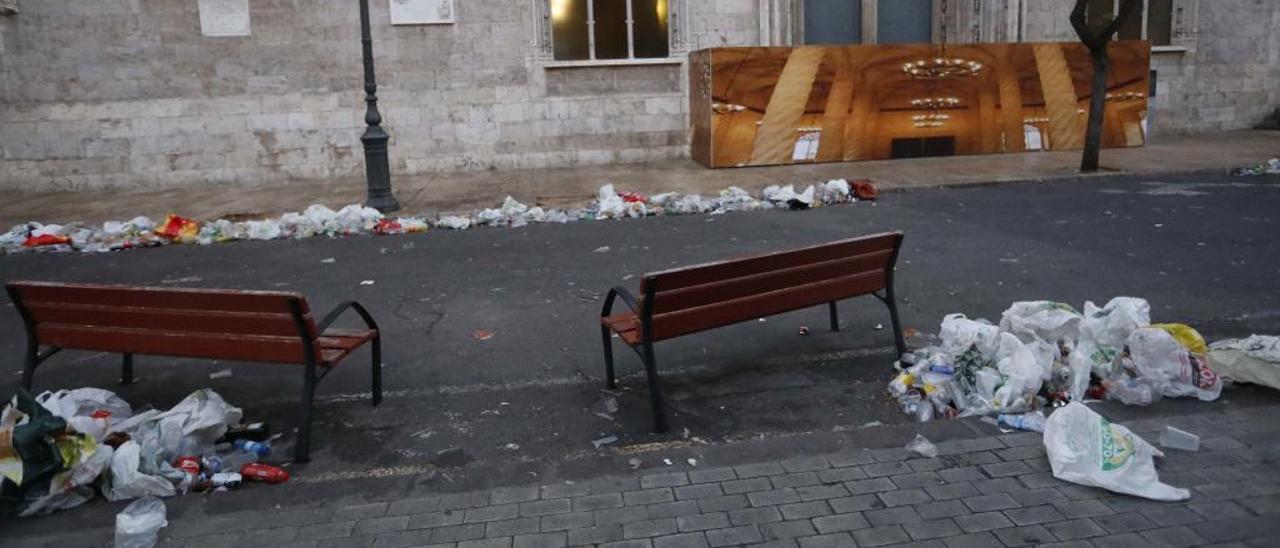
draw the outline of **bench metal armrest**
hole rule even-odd
[[[606,317],[611,315],[615,298],[620,298],[629,309],[638,316],[643,315],[634,296],[625,288],[619,286],[611,289],[606,297],[600,317]]]
[[[371,315],[364,306],[355,301],[347,301],[340,304],[331,311],[317,326],[317,336],[321,336],[331,325],[335,321],[345,312],[349,309],[354,309],[361,317],[369,329],[375,330],[379,330],[378,325]]]

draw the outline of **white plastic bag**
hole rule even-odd
[[[1024,342],[1029,343],[1037,339],[1053,343],[1063,340],[1075,340],[1078,334],[1078,327],[1082,316],[1069,305],[1050,301],[1024,301],[1015,303],[1003,312],[999,328],[1001,332],[1012,333]]]
[[[1145,299],[1130,297],[1117,297],[1110,300],[1104,307],[1100,308],[1090,301],[1085,301],[1083,317],[1079,324],[1079,340],[1092,340],[1098,347],[1120,349],[1125,345],[1133,331],[1150,325],[1150,305]]]
[[[953,313],[945,316],[941,324],[939,335],[942,347],[949,353],[953,355],[967,351],[970,347],[977,345],[979,352],[985,357],[993,356],[1000,328],[984,320],[970,320],[962,313]]]
[[[922,435],[918,434],[915,438],[904,447],[911,452],[927,458],[932,458],[937,457],[939,452],[937,447]]]
[[[108,474],[102,476],[101,488],[105,497],[111,501],[127,500],[148,495],[166,497],[176,494],[173,484],[168,480],[162,477],[144,474],[140,471],[142,446],[132,440],[121,445],[114,452]]]
[[[1206,357],[1193,354],[1168,332],[1158,328],[1140,328],[1132,333],[1129,339],[1130,353],[1137,372],[1139,382],[1151,386],[1153,390],[1165,397],[1177,397],[1194,396],[1203,401],[1213,401],[1219,397],[1222,387],[1219,377],[1208,365]]]
[[[135,501],[127,506],[116,517],[116,525],[114,541],[115,548],[151,548],[157,544],[159,530],[167,526],[166,509],[163,501],[154,497],[146,497]]]
[[[1210,359],[1215,369],[1221,376],[1229,378],[1236,382],[1257,384],[1280,390],[1280,337],[1256,335],[1243,339],[1231,339],[1213,342],[1210,346]]]
[[[1118,493],[1165,501],[1178,501],[1190,498],[1189,490],[1172,487],[1159,481],[1153,460],[1154,456],[1165,456],[1161,452],[1123,426],[1114,424],[1079,402],[1072,402],[1058,409],[1048,419],[1044,435],[1044,442],[1054,477],[1077,484],[1098,487]]]
[[[95,388],[80,388],[72,390],[60,390],[56,392],[44,392],[36,397],[36,401],[55,415],[65,420],[75,431],[92,435],[96,441],[101,442],[111,425],[132,417],[132,408],[127,402],[111,391]],[[93,413],[104,410],[109,416],[102,418],[93,418]]]
[[[993,403],[995,410],[1004,413],[1022,413],[1032,409],[1035,396],[1048,376],[1048,369],[1040,363],[1032,345],[1025,345],[1016,337],[1009,333],[1001,333],[996,353],[996,367],[1005,378],[1005,383],[996,390]]]

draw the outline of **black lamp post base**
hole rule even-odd
[[[391,185],[388,151],[389,136],[379,125],[368,128],[361,139],[364,146],[365,156],[367,187],[367,200],[365,205],[384,213],[394,212],[400,209],[400,205],[394,196]]]

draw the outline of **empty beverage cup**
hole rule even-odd
[[[1159,440],[1161,446],[1168,448],[1190,451],[1198,451],[1200,440],[1198,436],[1171,426],[1166,426],[1161,432]]]

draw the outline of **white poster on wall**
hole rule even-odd
[[[455,13],[453,0],[390,0],[390,16],[392,25],[451,24],[455,22]]]
[[[247,0],[199,0],[198,5],[202,35],[212,37],[247,36],[251,34],[249,5]]]

